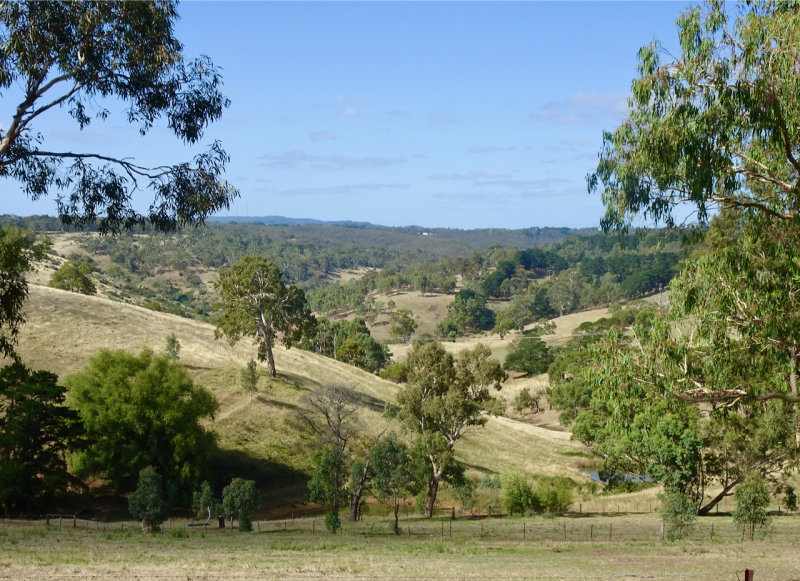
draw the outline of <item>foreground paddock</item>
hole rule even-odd
[[[473,520],[402,520],[402,535],[394,536],[386,518],[368,517],[356,525],[345,524],[343,534],[330,535],[316,519],[258,522],[253,533],[187,527],[185,522],[168,522],[162,535],[142,536],[132,523],[104,523],[64,520],[61,525],[18,521],[0,523],[0,579],[111,580],[144,579],[338,579],[595,579],[626,578],[711,580],[744,578],[744,568],[754,569],[756,581],[800,579],[800,554],[797,550],[797,539],[800,535],[800,516],[775,517],[771,531],[761,540],[744,542],[728,516],[702,519],[690,539],[676,542],[661,541],[658,515],[611,515],[587,517],[535,518],[504,518]]]

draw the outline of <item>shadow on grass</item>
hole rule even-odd
[[[308,496],[307,484],[309,477],[305,473],[281,463],[269,461],[251,456],[239,450],[220,449],[212,461],[213,486],[216,491],[220,491],[230,483],[232,479],[238,477],[247,480],[254,480],[262,495],[262,508],[266,508],[291,504],[296,504],[305,502]]]

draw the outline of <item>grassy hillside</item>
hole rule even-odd
[[[251,399],[239,387],[239,372],[255,354],[255,348],[245,339],[234,347],[214,339],[214,327],[208,324],[153,311],[99,297],[93,297],[32,285],[26,308],[28,321],[20,337],[20,355],[29,366],[52,371],[63,377],[82,368],[100,348],[122,349],[135,353],[145,348],[160,351],[164,349],[167,335],[174,333],[181,344],[180,361],[188,367],[196,382],[210,389],[219,401],[221,407],[211,427],[218,433],[221,447],[228,451],[230,463],[243,467],[259,465],[277,499],[294,500],[303,495],[298,474],[308,470],[308,451],[298,442],[285,422],[286,417],[302,402],[303,395],[325,384],[342,384],[352,389],[362,403],[361,416],[369,432],[375,433],[386,428],[400,430],[399,426],[380,416],[384,403],[393,400],[398,389],[396,385],[353,367],[297,349],[276,350],[277,380],[261,377],[258,395]],[[457,449],[459,458],[469,467],[468,472],[473,477],[519,468],[534,474],[562,474],[579,481],[589,479],[581,470],[588,466],[583,446],[570,440],[567,433],[506,418],[491,419],[483,431],[471,433]],[[510,395],[519,389],[513,380],[503,391]],[[467,347],[470,342],[461,342],[454,347]]]

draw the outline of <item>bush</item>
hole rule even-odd
[[[136,519],[140,521],[144,532],[150,532],[164,521],[166,507],[163,494],[161,477],[152,465],[140,470],[138,484],[134,492],[129,495],[128,501],[130,514]]]
[[[665,491],[657,496],[661,502],[661,512],[664,523],[666,526],[665,537],[669,540],[676,540],[690,534],[694,526],[697,516],[697,509],[688,499],[684,494],[678,491]]]
[[[254,480],[245,480],[241,478],[234,478],[229,485],[224,488],[222,494],[222,505],[226,516],[237,518],[239,522],[239,531],[248,532],[252,530],[252,523],[251,519],[252,513],[260,506],[260,499]]]
[[[736,506],[733,512],[733,519],[735,523],[748,531],[750,540],[752,541],[757,530],[760,536],[765,533],[771,521],[766,511],[770,498],[770,494],[763,477],[760,473],[754,472],[749,474],[737,488],[734,494]]]
[[[503,495],[502,498],[504,506],[510,515],[531,513],[532,512],[540,512],[541,508],[541,504],[535,493],[527,476],[518,472],[504,474],[501,479]]]
[[[572,504],[574,484],[570,479],[563,477],[541,478],[535,490],[535,495],[544,511],[556,514],[567,512]]]
[[[380,371],[379,376],[383,379],[391,381],[395,383],[403,383],[407,382],[407,366],[403,363],[394,363],[387,366],[387,367]]]
[[[324,520],[326,529],[332,533],[332,534],[336,534],[337,530],[341,529],[341,522],[339,518],[338,514],[330,512],[325,514]]]

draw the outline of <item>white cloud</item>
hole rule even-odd
[[[542,121],[560,125],[576,125],[604,123],[610,122],[619,124],[624,118],[627,111],[627,94],[621,93],[603,95],[588,93],[578,93],[562,101],[550,101],[530,114],[529,119],[535,121]]]
[[[374,156],[362,157],[311,155],[301,151],[287,151],[281,152],[266,153],[258,157],[262,165],[274,169],[294,169],[300,167],[309,167],[314,169],[338,171],[356,169],[368,169],[381,168],[406,162],[405,159]]]
[[[375,191],[389,189],[405,189],[411,186],[407,183],[392,183],[364,182],[366,183],[348,184],[335,186],[305,187],[282,189],[277,190],[275,193],[282,196],[315,196],[344,195],[353,194],[366,191]]]
[[[309,139],[314,142],[329,141],[338,139],[336,133],[327,131],[316,131],[309,134]]]

